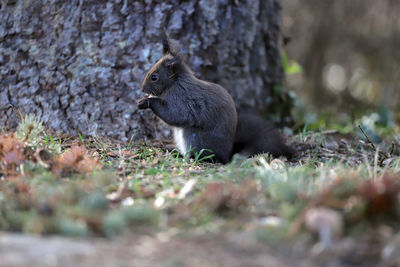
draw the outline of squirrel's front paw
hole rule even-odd
[[[150,101],[148,97],[143,97],[145,98],[141,98],[137,103],[138,108],[141,109],[148,109],[150,106]]]

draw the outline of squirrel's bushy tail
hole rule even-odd
[[[238,121],[236,134],[232,154],[239,153],[247,156],[251,156],[262,153],[268,153],[275,157],[284,156],[291,159],[296,153],[295,149],[285,143],[282,137],[274,125],[270,122],[258,116],[249,114],[238,114]]]

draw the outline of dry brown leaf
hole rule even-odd
[[[15,184],[15,188],[14,192],[18,194],[25,194],[29,192],[30,191],[30,187],[29,184],[20,180],[16,180],[18,181]]]
[[[13,134],[9,135],[3,134],[0,137],[0,169],[7,175],[5,176],[12,175],[16,175],[16,167],[23,163],[26,159],[24,152],[24,146],[19,140],[15,138]]]
[[[115,151],[110,151],[106,153],[106,156],[113,157],[124,157],[129,158],[135,156],[139,156],[140,154],[134,152],[129,150],[122,150],[117,152]]]
[[[205,206],[211,211],[220,212],[228,210],[236,210],[248,202],[250,198],[257,192],[257,185],[254,181],[248,180],[250,181],[245,181],[238,185],[227,183],[212,183],[208,184],[204,190],[200,195],[194,202],[194,207]]]
[[[52,169],[54,173],[62,176],[66,176],[71,173],[75,172],[80,173],[87,173],[91,171],[95,168],[101,166],[98,158],[90,155],[88,151],[84,146],[80,145],[74,145],[68,150],[63,153],[57,157],[56,162]]]
[[[392,177],[387,175],[383,175],[382,177],[376,180],[370,180],[366,181],[359,186],[358,190],[362,198],[366,200],[367,204],[367,215],[373,217],[387,212],[391,212],[395,209],[398,202],[398,197],[400,194],[400,177]]]

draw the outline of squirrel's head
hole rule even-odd
[[[146,93],[158,96],[160,95],[173,85],[174,82],[176,81],[182,70],[183,64],[180,54],[173,49],[171,49],[170,41],[166,33],[164,31],[163,36],[163,57],[155,63],[153,67],[148,71],[142,84],[142,91]]]

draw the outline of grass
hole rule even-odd
[[[231,163],[224,165],[207,163],[208,156],[200,152],[192,158],[181,157],[176,150],[167,151],[165,144],[137,142],[131,140],[127,143],[95,137],[61,138],[45,133],[40,121],[31,118],[22,122],[16,135],[2,133],[0,140],[0,229],[4,231],[18,231],[39,234],[59,234],[71,236],[99,236],[112,237],[127,231],[143,231],[158,232],[172,227],[179,229],[213,229],[253,229],[255,235],[266,242],[273,243],[299,239],[306,236],[309,244],[324,241],[318,229],[329,228],[333,238],[357,238],[384,226],[393,233],[399,233],[400,211],[399,205],[400,183],[400,163],[398,147],[385,161],[379,161],[380,154],[367,143],[328,134],[303,131],[291,139],[300,151],[296,160],[274,159],[264,154],[253,158],[246,158],[236,155]],[[342,225],[330,224],[329,219],[331,215],[341,221]],[[381,149],[391,147],[388,142]]]

